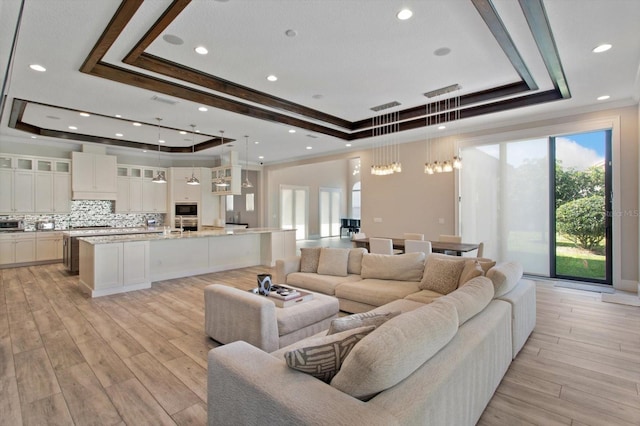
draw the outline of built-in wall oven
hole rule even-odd
[[[186,231],[198,231],[198,208],[197,203],[176,203],[174,210],[174,227]]]

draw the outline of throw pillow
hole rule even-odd
[[[361,273],[363,253],[367,253],[367,249],[363,248],[353,248],[349,250],[348,264],[347,269],[348,274],[355,274],[360,275]]]
[[[317,274],[337,276],[347,276],[347,270],[349,254],[349,249],[335,248],[322,248],[320,252],[319,261],[317,269]]]
[[[415,252],[413,253],[407,253],[399,255],[393,255],[375,254],[367,253],[363,255],[361,274],[362,279],[369,278],[376,279],[419,282],[423,275],[425,254],[421,252]]]
[[[399,383],[410,375],[439,351],[455,336],[458,329],[458,315],[455,307],[449,303],[431,303],[393,318],[378,327],[355,346],[330,384],[339,390],[359,399],[366,401],[378,393]]]
[[[458,282],[458,288],[473,278],[484,275],[484,272],[479,262],[475,260],[466,260]]]
[[[300,272],[304,272],[317,273],[317,271],[319,260],[321,248],[317,247],[312,248],[301,248],[300,268]]]
[[[388,320],[400,314],[400,311],[388,312],[376,312],[370,311],[367,312],[346,316],[332,320],[330,327],[327,333],[329,335],[341,332],[360,327],[374,325],[376,328]]]
[[[335,334],[318,339],[311,339],[308,346],[295,349],[285,353],[284,357],[289,367],[311,375],[327,383],[335,376],[340,369],[344,360],[358,342],[368,334],[375,329],[375,326],[368,326],[354,329]]]
[[[447,256],[452,258],[448,259],[441,256],[428,255],[422,280],[419,286],[421,289],[434,291],[441,294],[447,294],[455,290],[458,286],[459,279],[465,264],[466,259],[453,256]]]

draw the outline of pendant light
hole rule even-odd
[[[189,185],[200,185],[200,184],[199,180],[195,177],[195,168],[193,160],[192,161],[192,176],[188,179],[186,183]],[[192,130],[192,155],[196,154],[195,153],[195,129],[196,125],[195,124],[191,124]]]
[[[245,135],[245,146],[246,150],[245,155],[245,179],[242,183],[242,187],[245,188],[253,188],[253,184],[252,183],[248,178],[248,135]]]
[[[158,170],[157,174],[152,180],[153,183],[166,183],[165,171]],[[158,168],[160,168],[160,122],[163,120],[160,118],[155,118],[158,122]]]
[[[218,177],[214,182],[214,184],[218,187],[225,187],[229,186],[229,184],[222,176],[218,176]],[[221,166],[222,166],[223,159],[224,153],[224,131],[220,129],[221,137],[221,143],[222,149],[220,158]]]

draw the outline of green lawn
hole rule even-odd
[[[556,246],[556,275],[598,279],[602,280],[605,279],[605,259],[604,252],[605,250],[604,243],[595,248],[593,251],[589,251],[575,247],[575,244],[560,235],[557,235]]]

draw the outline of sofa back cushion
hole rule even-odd
[[[491,280],[483,276],[478,276],[468,281],[461,287],[445,296],[439,298],[432,302],[432,304],[449,303],[455,306],[458,316],[459,326],[461,326],[467,321],[480,312],[490,303],[494,295],[494,288]]]
[[[397,255],[388,255],[367,253],[363,255],[362,263],[361,276],[364,279],[368,278],[388,280],[420,282],[423,274],[425,254],[420,252]]]
[[[518,262],[506,262],[495,266],[487,272],[486,277],[490,279],[493,282],[495,293],[494,297],[499,297],[511,291],[522,277],[523,273],[523,266]]]
[[[301,248],[300,267],[300,272],[317,273],[321,249],[320,247],[313,247],[311,248]]]
[[[460,275],[458,283],[458,287],[463,285],[470,280],[478,276],[483,276],[484,272],[479,262],[475,260],[470,259],[465,261],[464,267]]]
[[[362,266],[362,259],[364,254],[367,253],[367,249],[363,248],[353,248],[349,250],[348,263],[347,270],[348,274],[355,274],[360,275]]]
[[[431,304],[418,308],[395,317],[382,324],[358,343],[344,361],[340,370],[330,383],[333,387],[358,399],[367,400],[382,391],[402,381],[433,356],[453,338],[458,328],[458,318],[456,308],[450,303],[442,303],[435,305]]]
[[[339,276],[346,277],[348,268],[349,249],[339,248],[326,248],[322,247],[320,253],[317,270],[317,274]]]
[[[431,254],[427,256],[422,280],[419,286],[421,289],[434,291],[441,294],[447,294],[455,290],[458,286],[461,274],[465,265],[466,259],[461,257],[443,255],[439,254]]]

